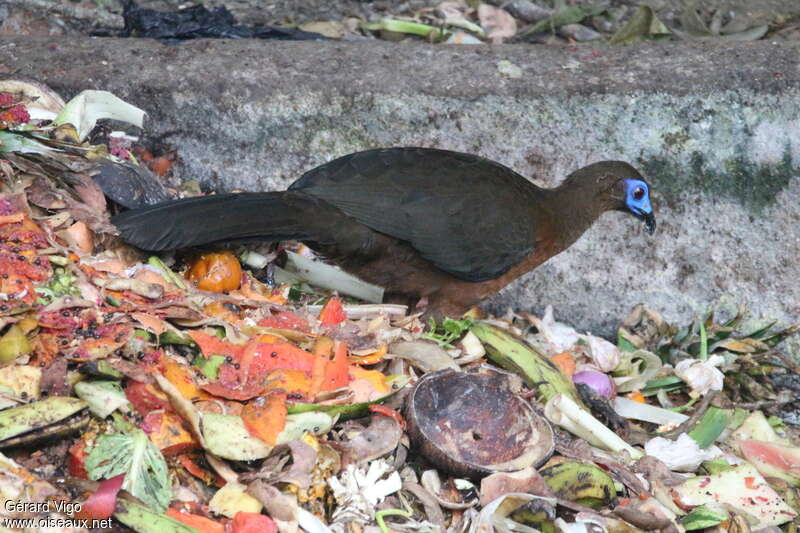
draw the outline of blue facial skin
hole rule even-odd
[[[644,181],[635,179],[624,179],[625,191],[625,205],[633,214],[643,219],[645,223],[646,230],[651,234],[654,232],[656,225],[650,200],[649,187]]]

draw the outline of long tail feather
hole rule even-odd
[[[119,230],[123,239],[129,243],[146,250],[157,251],[235,240],[261,240],[265,241],[323,239],[328,236],[313,234],[315,224],[310,224],[309,220],[320,201],[301,193],[268,192],[264,193],[243,193],[214,195],[170,201],[139,209],[130,210],[113,217],[112,221]]]

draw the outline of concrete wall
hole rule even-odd
[[[108,89],[149,112],[146,133],[173,143],[182,157],[181,178],[199,180],[216,189],[282,189],[305,170],[346,153],[381,146],[404,145],[433,146],[476,153],[503,163],[549,187],[573,169],[599,159],[624,159],[639,167],[651,182],[659,225],[655,236],[644,235],[637,220],[609,213],[574,246],[513,285],[491,302],[496,311],[508,305],[537,311],[554,304],[557,316],[585,329],[608,333],[635,303],[646,302],[672,319],[691,316],[717,300],[750,304],[756,313],[788,321],[800,319],[800,265],[797,260],[800,237],[800,70],[800,46],[765,42],[737,44],[651,44],[628,47],[464,46],[456,47],[369,42],[365,43],[194,41],[171,47],[145,40],[90,39],[53,41],[17,38],[0,41],[0,68],[39,78],[69,97],[83,88]],[[519,78],[506,78],[497,67],[505,59],[522,69]]]

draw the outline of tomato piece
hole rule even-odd
[[[215,292],[225,292],[238,289],[241,283],[242,269],[239,261],[233,253],[227,251],[214,253],[203,254],[190,265],[187,276],[200,290]]]
[[[323,326],[335,326],[343,322],[347,319],[347,315],[343,308],[340,298],[332,297],[326,303],[321,312],[319,317],[320,321]]]
[[[82,438],[72,445],[69,449],[67,461],[67,468],[70,476],[82,479],[88,479],[88,473],[85,468],[85,459],[88,455],[85,449],[86,443]]]
[[[311,372],[315,357],[310,353],[286,342],[264,343],[251,341],[243,352],[241,364],[242,370],[247,372],[249,377],[248,381],[255,379],[262,379],[270,372],[277,369],[287,369]]]
[[[289,329],[304,332],[310,331],[309,323],[306,320],[292,312],[288,311],[282,311],[262,319],[257,324],[258,326],[282,329]]]
[[[208,357],[212,355],[221,355],[235,359],[238,358],[243,346],[234,344],[207,333],[190,329],[187,333],[198,346],[204,356]]]

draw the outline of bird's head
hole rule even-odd
[[[620,161],[602,161],[580,169],[576,174],[580,173],[584,183],[590,183],[596,194],[601,205],[607,210],[616,210],[630,213],[643,221],[647,232],[651,234],[655,231],[656,223],[650,197],[650,189],[648,184],[637,170],[627,163]]]
[[[651,234],[655,231],[656,223],[652,206],[650,199],[649,186],[642,178],[623,178],[620,182],[623,192],[622,206],[619,209],[626,211],[643,220],[647,232]]]

